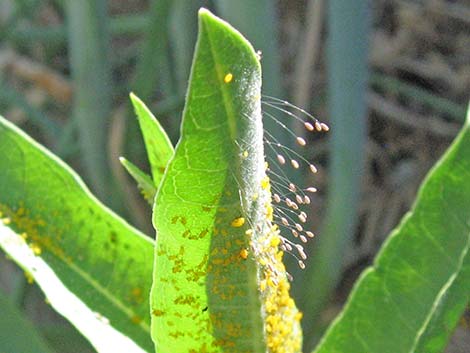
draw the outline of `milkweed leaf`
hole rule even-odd
[[[173,157],[168,166],[156,198],[153,220],[157,232],[154,279],[151,296],[152,318],[152,334],[158,353],[201,352],[299,352],[301,347],[300,315],[288,293],[289,288],[282,259],[282,252],[277,249],[280,241],[278,230],[272,224],[272,210],[269,180],[265,171],[261,109],[261,73],[259,60],[250,44],[232,27],[202,8],[199,13],[199,32],[186,101],[180,138]]]
[[[41,287],[52,306],[80,330],[100,352],[151,352],[149,305],[147,294],[150,289],[152,272],[153,242],[100,203],[89,191],[77,175],[59,159],[12,124],[0,117],[0,247]]]
[[[344,352],[377,352],[386,353],[417,352],[430,353],[443,351],[448,340],[470,298],[470,114],[469,110],[466,122],[459,135],[430,172],[421,186],[413,208],[403,219],[401,223],[392,233],[376,258],[373,266],[365,270],[355,286],[343,311],[331,326],[315,351],[317,353]]]

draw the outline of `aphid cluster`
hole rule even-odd
[[[290,147],[280,142],[274,133],[264,129],[264,141],[266,149],[267,167],[267,174],[270,180],[272,194],[274,223],[282,229],[280,237],[280,249],[294,256],[297,260],[300,268],[305,268],[304,261],[307,257],[302,245],[294,240],[299,239],[301,243],[307,243],[308,239],[313,238],[315,234],[304,227],[308,218],[308,206],[311,202],[310,195],[318,190],[314,186],[300,187],[290,178],[293,172],[304,168],[314,175],[318,169],[301,154],[295,150],[294,146]],[[269,110],[273,109],[301,123],[306,132],[321,132],[328,131],[329,127],[304,110],[290,103],[271,96],[264,96],[262,101],[263,109],[263,117],[273,120],[276,125],[280,127],[279,131],[285,131],[287,135],[292,136],[295,145],[301,148],[307,146],[307,140],[297,134]],[[296,239],[287,238],[286,231]]]

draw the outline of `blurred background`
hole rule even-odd
[[[393,0],[358,1],[340,0],[34,0],[0,0],[0,112],[72,166],[101,200],[148,235],[153,236],[150,210],[119,163],[118,156],[123,155],[148,171],[148,165],[140,133],[127,97],[133,90],[151,109],[176,143],[197,30],[197,10],[204,5],[239,29],[262,52],[263,94],[287,100],[310,112],[330,126],[330,133],[306,136],[308,147],[301,152],[320,169],[314,177],[298,174],[291,177],[299,184],[313,184],[320,190],[312,200],[309,226],[318,236],[309,244],[307,268],[301,272],[293,260],[287,265],[294,278],[292,292],[304,316],[305,351],[311,350],[332,319],[338,314],[360,272],[370,264],[384,240],[412,204],[421,181],[455,136],[464,120],[470,92],[470,2],[466,0]],[[3,257],[0,261],[0,299],[10,302],[14,310],[35,326],[43,343],[52,352],[93,352],[86,340],[48,306],[36,286],[31,285],[15,265]],[[463,318],[446,352],[467,352],[470,346],[468,318]],[[288,116],[277,114],[294,132],[301,134],[301,126]],[[266,128],[271,131],[279,128],[266,121]],[[280,139],[287,145],[289,136],[281,134]]]

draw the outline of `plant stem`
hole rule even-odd
[[[36,26],[28,28],[14,28],[10,30],[5,30],[7,39],[21,44],[41,41],[45,41],[49,45],[52,43],[56,44],[65,43],[67,38],[67,32],[64,25],[57,25],[53,26],[42,27]],[[136,35],[141,33],[146,29],[149,22],[148,16],[143,14],[137,14],[135,15],[121,15],[109,19],[109,32],[113,35]]]
[[[103,201],[108,201],[111,194],[109,169],[106,151],[107,141],[107,126],[110,115],[111,101],[111,81],[108,60],[108,35],[106,7],[106,0],[84,0],[80,1],[68,0],[65,3],[68,25],[70,65],[74,82],[74,99],[73,114],[79,135],[79,139],[83,153],[83,161],[93,189]]]
[[[151,97],[156,88],[157,78],[156,72],[160,71],[160,82],[164,85],[171,85],[170,73],[169,70],[158,70],[156,68],[163,69],[163,63],[167,62],[168,58],[168,18],[171,8],[172,2],[167,0],[154,0],[149,11],[150,18],[147,27],[141,54],[140,59],[137,65],[134,81],[132,86],[137,96],[144,101],[148,101]]]
[[[46,116],[42,111],[32,106],[24,97],[20,92],[11,86],[4,83],[0,81],[0,103],[3,102],[20,107],[26,114],[29,121],[44,132],[47,136],[56,139],[60,134],[60,124]]]
[[[351,241],[357,221],[357,212],[361,182],[364,166],[366,134],[366,95],[368,80],[367,55],[367,39],[369,20],[367,2],[357,2],[342,0],[329,0],[328,8],[329,35],[328,39],[329,89],[329,106],[331,130],[330,142],[331,154],[329,168],[330,184],[326,215],[323,230],[312,256],[312,261],[303,277],[304,288],[304,297],[301,303],[304,312],[305,336],[310,340],[305,342],[307,351],[311,350],[314,340],[319,334],[319,320],[321,312],[324,308],[340,278],[345,250]]]
[[[401,94],[409,98],[420,102],[436,111],[446,114],[458,122],[465,122],[466,110],[465,106],[453,102],[448,99],[429,92],[421,88],[402,81],[393,77],[379,73],[372,73],[370,80],[371,84],[375,85],[386,90],[396,94]]]

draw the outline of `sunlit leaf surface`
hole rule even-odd
[[[150,289],[152,272],[153,242],[119,218],[92,196],[78,176],[62,162],[6,120],[0,117],[0,212],[3,226],[0,232],[0,245],[42,288],[52,305],[76,326],[102,352],[139,352],[138,345],[147,351],[151,351],[148,293]]]
[[[131,93],[130,97],[136,113],[139,122],[151,168],[152,178],[157,189],[159,185],[166,167],[174,152],[174,149],[166,133],[158,121],[142,101],[138,97]]]
[[[470,297],[470,113],[461,132],[447,152],[431,171],[422,185],[414,206],[388,240],[375,260],[373,267],[366,270],[356,285],[343,312],[329,330],[315,352],[320,353],[345,352],[376,352],[387,353],[416,352],[429,353],[442,352]]]
[[[289,287],[282,262],[282,255],[277,246],[280,240],[276,228],[272,226],[272,211],[269,180],[265,173],[260,102],[261,71],[259,61],[251,45],[234,29],[205,10],[199,12],[199,34],[183,118],[182,135],[157,194],[153,218],[157,233],[155,268],[151,299],[152,311],[152,334],[158,352],[296,352],[300,350],[301,340],[298,311],[288,293]]]

